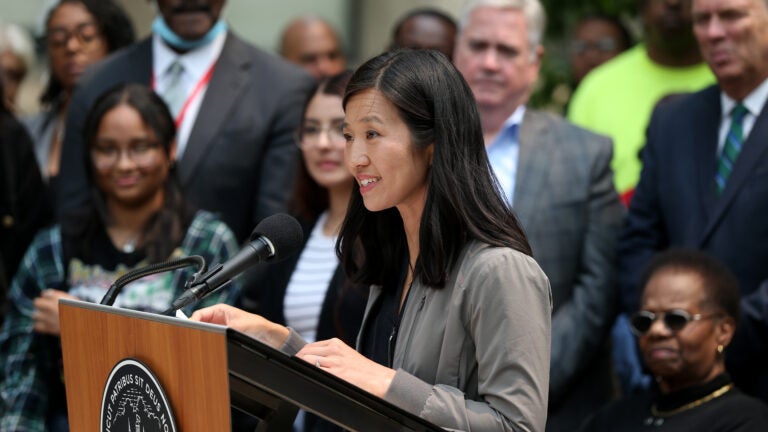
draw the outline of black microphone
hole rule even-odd
[[[188,283],[189,287],[180,297],[173,302],[171,307],[167,312],[173,312],[197,301],[205,297],[230,282],[232,278],[238,275],[259,262],[277,262],[291,255],[301,247],[303,240],[303,231],[296,219],[286,214],[275,214],[264,219],[258,224],[251,235],[250,240],[234,257],[222,264],[218,264],[209,271],[201,276],[197,276]]]

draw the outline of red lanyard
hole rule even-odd
[[[175,120],[175,124],[178,129],[181,125],[188,109],[192,102],[202,90],[209,82],[212,76],[216,64],[215,60],[207,71],[197,83],[183,105]],[[154,91],[156,79],[153,73],[151,87]]]

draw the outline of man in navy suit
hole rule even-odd
[[[152,26],[152,35],[136,44],[119,51],[87,71],[81,79],[70,104],[62,153],[62,165],[57,192],[58,214],[84,203],[88,196],[82,130],[86,114],[93,103],[104,91],[119,83],[136,82],[151,85],[168,102],[177,123],[178,177],[189,201],[197,207],[219,213],[241,242],[246,239],[253,228],[264,217],[283,210],[291,186],[298,149],[293,141],[293,133],[299,124],[303,102],[313,83],[312,78],[298,67],[248,44],[234,34],[219,17],[226,0],[156,0],[159,14]]]
[[[736,383],[742,390],[768,400],[767,334],[768,314],[768,286],[759,286],[768,276],[768,150],[768,113],[764,107],[768,95],[768,3],[764,0],[692,0],[694,29],[703,57],[715,74],[718,84],[696,93],[661,103],[654,113],[648,126],[646,147],[643,151],[643,170],[619,244],[619,273],[625,311],[632,313],[637,310],[639,299],[638,276],[653,253],[672,247],[684,247],[700,249],[723,261],[739,279],[742,295],[742,315],[734,341],[726,351],[726,364]]]

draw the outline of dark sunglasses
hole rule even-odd
[[[705,316],[701,314],[696,314],[692,315],[684,310],[673,310],[669,311],[657,313],[647,311],[640,311],[632,315],[630,319],[631,330],[638,336],[643,336],[649,331],[652,325],[657,319],[661,319],[666,327],[672,332],[677,332],[683,329],[689,322],[707,319],[717,316],[716,314]]]

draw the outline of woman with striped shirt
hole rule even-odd
[[[349,284],[336,256],[335,245],[338,233],[345,216],[354,181],[344,163],[345,140],[342,131],[344,116],[342,97],[351,72],[345,71],[320,82],[306,101],[301,125],[296,135],[301,154],[290,209],[304,229],[305,244],[300,252],[282,262],[263,264],[248,275],[242,295],[240,306],[244,309],[261,315],[272,321],[291,327],[307,341],[323,340],[335,337],[354,345],[367,300],[368,287]],[[316,416],[308,416],[304,430],[327,430],[318,426]]]

